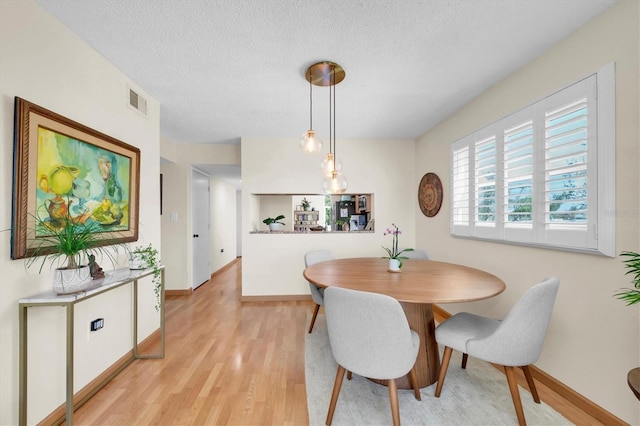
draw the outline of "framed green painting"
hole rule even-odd
[[[99,229],[101,245],[108,245],[136,241],[138,237],[140,150],[134,147],[16,96],[15,104],[14,161],[12,228],[12,259],[18,259],[33,256],[35,246],[42,255],[42,233],[47,232],[35,223],[44,223],[52,230],[64,226],[66,221],[92,225],[92,229]]]

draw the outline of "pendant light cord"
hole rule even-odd
[[[312,76],[312,72],[309,73],[309,78],[310,96],[310,130],[313,130],[312,119]]]
[[[329,142],[330,154],[333,152],[332,149],[333,136],[332,131],[332,103],[331,82],[332,84],[331,78],[332,74],[330,74],[329,99]],[[335,169],[335,160],[334,161],[334,171]],[[334,159],[335,159],[335,155],[334,154]]]
[[[336,133],[335,129],[336,125],[336,112],[335,107],[336,103],[335,86],[336,85],[335,80],[335,67],[333,67],[331,76],[332,80],[331,86],[330,88],[330,92],[333,91],[333,145],[334,143],[333,152],[333,164],[334,173],[336,170]]]

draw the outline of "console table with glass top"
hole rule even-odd
[[[106,272],[105,277],[94,281],[90,287],[81,292],[65,295],[58,295],[52,291],[46,292],[19,300],[19,425],[27,425],[27,323],[28,308],[51,306],[60,306],[66,308],[66,415],[61,421],[66,420],[66,425],[71,425],[74,408],[73,398],[74,390],[74,305],[93,297],[128,284],[133,283],[133,319],[132,323],[133,339],[133,356],[113,374],[96,386],[96,391],[106,384],[131,362],[135,359],[152,358],[164,358],[165,338],[165,319],[164,315],[165,283],[165,273],[164,266],[160,266],[161,274],[160,301],[159,305],[160,315],[160,348],[158,353],[152,354],[138,354],[138,280],[153,274],[153,269],[138,270],[122,269]],[[87,401],[79,401],[78,406]]]

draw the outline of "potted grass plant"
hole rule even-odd
[[[30,247],[33,255],[27,262],[27,268],[39,263],[39,273],[41,273],[45,265],[49,263],[56,266],[54,270],[53,291],[59,294],[67,294],[82,291],[92,284],[92,264],[97,256],[101,259],[107,257],[114,265],[116,262],[117,248],[124,245],[117,242],[111,246],[104,246],[100,234],[102,230],[98,224],[87,220],[88,215],[81,215],[73,217],[68,213],[53,220],[45,219],[35,216],[35,234]]]

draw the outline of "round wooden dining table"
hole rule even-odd
[[[410,328],[416,331],[420,337],[420,347],[416,363],[416,371],[419,387],[424,387],[437,382],[440,365],[439,351],[435,338],[435,324],[432,304],[437,303],[451,303],[475,301],[496,296],[505,290],[505,283],[496,276],[481,270],[457,264],[426,260],[404,260],[401,273],[388,272],[388,260],[379,258],[343,258],[317,263],[306,268],[303,274],[306,280],[320,287],[337,287],[383,294],[393,297],[400,302],[405,312]],[[396,380],[398,388],[411,389],[408,377]]]

